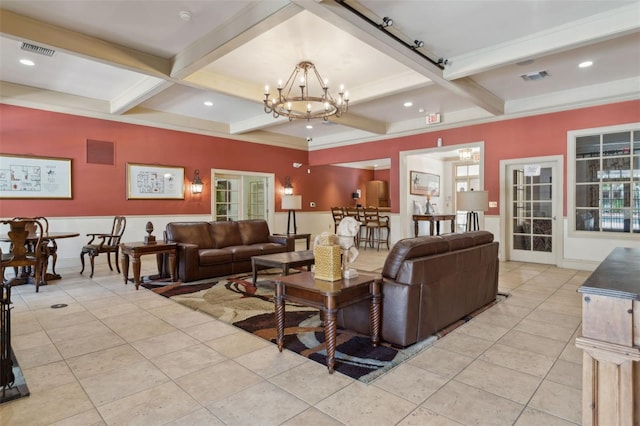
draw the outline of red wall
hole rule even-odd
[[[564,180],[566,189],[566,161],[567,131],[636,122],[640,121],[640,101],[636,100],[601,106],[500,121],[391,139],[380,141],[309,152],[309,164],[320,164],[346,162],[366,159],[391,158],[389,185],[392,211],[399,212],[399,152],[404,151],[436,147],[438,138],[442,138],[445,146],[484,141],[485,145],[484,159],[485,187],[489,192],[491,200],[497,199],[500,190],[499,173],[499,162],[503,159],[521,158],[554,155],[565,155],[565,175]],[[499,215],[499,209],[493,208],[487,212],[492,215]],[[564,211],[566,215],[566,190],[564,200]]]
[[[276,147],[227,139],[44,111],[0,104],[0,153],[68,158],[72,159],[73,200],[3,200],[0,204],[0,217],[42,215],[51,217],[62,216],[81,216],[165,214],[209,214],[211,209],[211,195],[210,168],[276,173],[276,209],[280,211],[280,196],[285,176],[291,176],[296,192],[304,195],[303,210],[309,210],[309,201],[315,201],[317,206],[314,210],[328,210],[331,205],[352,203],[351,194],[358,182],[372,179],[369,172],[330,166],[311,167],[312,174],[307,174],[307,167],[293,168],[293,162],[308,163],[306,151]],[[185,200],[126,200],[126,165],[133,163],[185,166]],[[115,165],[88,164],[86,160],[86,139],[115,142]],[[202,195],[191,195],[188,185],[193,178],[195,168],[199,169],[201,178],[205,184]]]
[[[399,212],[399,152],[437,146],[437,138],[442,138],[445,146],[485,141],[485,187],[495,200],[499,191],[499,160],[554,155],[566,155],[566,131],[640,121],[640,100],[482,124],[342,147],[309,152],[227,139],[70,115],[0,104],[0,153],[73,158],[73,200],[1,200],[0,217],[38,215],[53,216],[82,216],[166,214],[210,214],[211,185],[209,172],[210,168],[276,173],[276,209],[280,211],[280,196],[285,176],[290,176],[296,194],[303,194],[303,210],[328,211],[331,206],[354,204],[350,194],[358,188],[364,190],[366,181],[374,179],[388,180],[392,210]],[[195,168],[200,169],[205,188],[202,194],[193,196],[187,188],[184,200],[126,200],[126,166],[128,162],[134,163],[184,166],[187,184],[191,181]],[[115,142],[115,165],[86,164],[86,143],[87,139]],[[371,171],[337,167],[330,164],[391,157],[391,170]],[[292,165],[295,161],[305,165],[296,170]],[[498,209],[492,209],[487,213],[497,215]],[[311,200],[317,204],[315,208],[308,207]]]

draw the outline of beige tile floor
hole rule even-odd
[[[590,273],[534,264],[507,262],[500,265],[500,290],[511,296],[443,338],[434,345],[367,386],[338,373],[329,376],[325,367],[291,352],[279,353],[273,344],[141,288],[123,284],[122,277],[106,268],[106,259],[98,258],[93,280],[76,269],[60,270],[64,278],[40,289],[38,295],[30,285],[14,288],[12,317],[13,345],[31,392],[31,396],[0,405],[0,425],[10,425],[361,425],[573,425],[581,422],[581,351],[575,348],[574,340],[580,329],[580,299],[576,290]],[[386,251],[361,250],[356,266],[367,271],[382,267]],[[152,273],[153,260],[143,258],[143,273]],[[65,303],[68,307],[52,310],[51,305]]]

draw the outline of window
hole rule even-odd
[[[599,233],[607,232],[618,233],[640,233],[640,128],[635,127],[623,129],[618,127],[590,132],[571,132],[569,139],[569,154],[575,157],[569,160],[574,162],[574,180],[573,215],[574,213],[572,230]]]

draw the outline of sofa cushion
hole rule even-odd
[[[493,242],[494,238],[494,236],[491,232],[485,231],[473,231],[466,233],[473,239],[474,243],[474,247],[476,245],[487,244]]]
[[[237,246],[231,246],[226,249],[232,253],[234,262],[250,260],[252,256],[258,256],[262,254],[261,248],[257,245],[245,246],[247,245],[239,245]]]
[[[233,256],[232,252],[227,249],[200,249],[199,252],[199,264],[204,266],[209,265],[215,265],[220,264],[231,263]]]
[[[397,242],[386,258],[382,273],[383,277],[392,279],[396,279],[399,270],[404,260],[432,255],[449,251],[449,243],[439,236],[424,236],[420,237],[403,239]]]
[[[449,243],[449,249],[452,251],[459,250],[479,245],[491,243],[494,239],[493,234],[487,231],[474,231],[455,234],[446,234],[441,237]]]
[[[247,245],[253,245],[252,244],[268,242],[270,233],[267,222],[265,220],[243,220],[238,222],[239,230],[242,241],[242,244]]]
[[[268,242],[268,243],[253,244],[252,247],[260,248],[262,255],[285,252],[288,251],[286,245],[275,243]]]
[[[166,238],[170,241],[181,243],[195,244],[200,248],[215,248],[216,246],[209,231],[209,226],[208,222],[172,222],[167,224],[166,229]]]
[[[213,236],[216,248],[222,248],[230,246],[243,245],[239,230],[238,222],[230,221],[218,221],[209,223],[210,232]]]
[[[473,238],[466,233],[457,233],[453,234],[446,234],[441,237],[448,243],[450,251],[455,251],[474,246],[474,242]]]

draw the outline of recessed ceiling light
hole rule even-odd
[[[581,62],[578,66],[581,68],[587,68],[593,65],[593,62],[591,61],[583,61],[585,62]]]
[[[409,101],[405,102],[404,105],[403,103],[404,107],[409,107],[413,106],[413,102]]]
[[[425,112],[424,108],[419,108],[418,112],[420,113],[424,113]]]
[[[34,66],[35,64],[32,60],[26,59],[20,59],[20,63],[27,66]]]
[[[183,21],[188,22],[191,20],[192,16],[190,12],[188,11],[184,11],[184,10],[179,12],[179,16]]]
[[[204,105],[209,107],[212,106],[213,106],[213,102],[211,101],[206,101],[205,100]]]
[[[313,125],[308,124],[307,126],[306,124],[306,129],[313,129]]]

